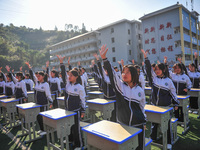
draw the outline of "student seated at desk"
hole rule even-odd
[[[99,51],[100,55],[103,60],[105,69],[108,71],[108,75],[110,80],[110,82],[116,93],[116,106],[117,122],[123,124],[130,126],[135,127],[142,129],[142,132],[138,134],[138,137],[139,145],[136,150],[144,150],[145,146],[144,125],[146,121],[146,118],[144,108],[146,102],[145,99],[145,94],[143,89],[138,85],[139,83],[139,76],[137,72],[137,69],[132,65],[126,65],[123,67],[122,74],[122,81],[116,73],[114,69],[111,65],[106,56],[108,50],[104,44]]]
[[[47,74],[46,74],[43,72],[38,72],[38,73],[37,77],[36,77],[31,69],[31,67],[29,63],[27,61],[26,63],[30,70],[29,71],[31,76],[33,76],[35,85],[35,89],[34,87],[35,92],[36,104],[42,105],[42,107],[40,107],[40,112],[46,111],[48,106],[48,102],[50,102],[50,104],[52,104],[53,101],[51,97],[50,89],[49,85],[47,81]],[[40,115],[38,115],[37,118],[38,124],[39,122],[40,130],[38,132],[41,136],[46,134],[45,130],[44,132],[43,123],[43,117]],[[50,109],[52,106],[52,105],[50,105]]]
[[[171,106],[171,104],[175,105],[175,110],[179,109],[177,107],[180,102],[177,99],[176,90],[174,85],[171,79],[167,76],[168,74],[168,68],[162,63],[156,65],[155,68],[155,73],[153,70],[146,54],[144,50],[143,49],[141,50],[143,54],[145,59],[146,71],[149,81],[149,83],[152,88],[151,104],[153,105],[160,106]],[[172,140],[170,139],[174,138],[170,135],[172,135],[171,128],[171,119],[169,119],[167,135],[168,139],[167,140],[167,145],[168,149],[171,149],[172,145],[171,146]],[[158,124],[154,123],[153,124],[151,136],[152,140],[156,140],[157,138],[157,130]]]
[[[69,137],[69,141],[72,137],[74,144],[74,148],[81,148],[83,145],[81,134],[80,129],[81,131],[80,124],[80,120],[81,114],[80,116],[81,110],[85,110],[86,106],[85,102],[85,98],[86,96],[84,88],[81,84],[81,79],[79,75],[77,70],[73,69],[69,71],[69,78],[66,74],[65,67],[63,63],[63,59],[66,57],[57,56],[60,62],[60,66],[63,80],[65,85],[65,106],[66,110],[71,111],[73,111],[77,113],[75,116],[75,123],[71,128],[71,134]]]

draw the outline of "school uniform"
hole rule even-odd
[[[138,85],[136,85],[132,88],[131,88],[124,82],[120,79],[116,73],[116,72],[111,66],[110,62],[106,59],[103,60],[105,69],[107,70],[110,81],[111,84],[115,91],[116,95],[116,110],[117,122],[130,126],[133,126],[142,129],[142,132],[138,135],[139,141],[139,145],[137,149],[144,149],[145,145],[144,129],[144,125],[146,121],[146,118],[144,109],[145,103],[146,103],[144,90]]]
[[[200,77],[200,73],[198,72],[192,72],[188,71],[188,75],[192,83],[192,88],[199,88]],[[198,97],[191,97],[189,98],[190,102],[189,100],[190,104],[189,105],[191,109],[198,109]]]
[[[73,139],[76,148],[77,147],[81,147],[83,146],[81,134],[80,130],[80,115],[82,110],[85,110],[86,103],[85,102],[85,98],[86,96],[85,91],[83,86],[78,83],[70,83],[67,76],[66,77],[65,68],[64,64],[60,64],[61,72],[63,80],[65,85],[65,109],[69,111],[73,111],[77,113],[75,116],[75,123],[71,128],[71,134],[69,137],[69,139]]]
[[[35,85],[34,92],[35,92],[35,96],[34,96],[36,100],[35,99],[37,105],[38,104],[43,106],[41,107],[40,108],[40,112],[46,111],[48,108],[49,107],[48,104],[53,102],[52,97],[51,99],[51,94],[49,84],[46,82],[44,82],[40,83],[37,79],[33,73],[33,71],[31,70],[29,71],[31,76],[33,77]],[[43,117],[40,115],[38,115],[37,118],[37,120],[39,124],[41,130],[44,131],[43,124]]]
[[[152,87],[152,92],[150,100],[152,105],[159,106],[171,106],[171,104],[175,105],[176,107],[180,103],[179,100],[177,100],[176,90],[174,85],[171,79],[166,76],[160,77],[156,76],[156,75],[152,68],[149,60],[147,59],[149,58],[145,58],[146,71],[149,81],[150,86]],[[154,123],[152,123],[152,127],[151,136],[152,140],[156,140],[157,138],[157,132],[158,124]],[[169,119],[168,125],[167,138],[168,136],[167,143],[170,144],[172,143],[172,139],[171,124],[171,119]]]
[[[29,79],[24,79],[23,81],[25,82],[27,91],[32,91],[33,90],[33,86],[34,84],[33,80]]]

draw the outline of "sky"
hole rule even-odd
[[[71,24],[81,27],[83,22],[87,30],[95,30],[103,26],[117,21],[123,19],[133,20],[137,20],[144,15],[155,11],[175,4],[179,1],[179,3],[184,5],[188,10],[191,10],[191,0],[0,0],[0,23],[3,23],[4,25],[8,25],[11,23],[17,26],[25,26],[30,28],[39,29],[40,27],[44,30],[54,30],[55,26],[60,30],[65,30],[65,24]],[[194,0],[194,10],[200,13],[200,0]]]

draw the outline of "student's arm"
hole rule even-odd
[[[170,94],[172,97],[172,104],[176,106],[178,106],[180,102],[179,101],[177,98],[176,89],[171,79],[170,80],[169,88],[170,90]]]
[[[152,68],[149,60],[148,59],[148,58],[145,51],[143,49],[141,50],[143,54],[145,59],[145,63],[147,76],[148,77],[150,86],[152,86],[152,81],[153,83],[152,76]]]
[[[66,72],[65,67],[63,63],[63,61],[65,57],[66,56],[62,57],[58,55],[56,55],[58,58],[60,62],[61,73],[63,82],[66,87],[67,82],[66,84],[66,80],[67,76]]]
[[[100,53],[101,58],[103,59],[104,65],[106,69],[107,70],[111,85],[115,90],[116,91],[117,91],[122,94],[122,82],[119,78],[115,71],[111,66],[111,65],[106,56],[106,54],[108,50],[108,48],[106,48],[106,45],[103,45],[99,51]]]

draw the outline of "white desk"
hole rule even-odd
[[[184,131],[181,133],[183,134],[190,128],[187,126],[189,123],[189,119],[187,106],[188,104],[190,95],[186,95],[182,96],[181,95],[177,95],[177,97],[180,102],[179,106],[182,107],[183,117],[183,122],[178,121],[178,124],[180,124],[184,125]]]
[[[37,116],[40,112],[40,107],[42,107],[42,105],[39,105],[35,103],[31,102],[30,103],[20,104],[15,106],[18,108],[19,116],[20,120],[21,118],[21,124],[22,134],[20,135],[18,135],[18,137],[25,136],[25,135],[29,135],[29,139],[31,140],[25,141],[25,143],[29,143],[42,138],[41,136],[37,136],[35,130],[35,124],[37,120]],[[25,122],[25,126],[24,128],[24,124]],[[32,128],[33,132],[31,130]]]
[[[63,140],[66,140],[66,149],[69,150],[69,147],[68,136],[70,133],[71,126],[74,124],[74,116],[76,113],[71,111],[67,111],[63,109],[57,108],[56,109],[45,111],[40,113],[43,117],[44,130],[47,132],[47,140],[48,148],[49,150],[51,146],[52,147],[56,149],[60,149],[55,144],[54,135],[54,131],[57,131],[57,137],[60,139],[61,149],[62,150],[64,149],[64,145]],[[50,140],[50,133],[51,134],[51,138]],[[52,141],[50,141],[51,139],[52,139]]]
[[[190,95],[192,97],[198,97],[198,118],[200,118],[200,88],[191,88],[189,92],[188,90],[188,95]]]
[[[96,111],[101,111],[103,114],[103,119],[106,120],[110,120],[111,114],[112,116],[112,112],[114,109],[114,102],[115,104],[116,100],[109,100],[97,98],[96,99],[88,100],[86,101],[89,108],[89,112],[91,117],[90,116],[91,120],[91,123],[94,123],[95,121],[95,115]]]
[[[103,92],[97,91],[91,91],[89,92],[88,93],[89,99],[102,98],[104,98]]]
[[[114,150],[135,150],[138,145],[138,134],[143,131],[142,130],[137,128],[132,127],[109,121],[105,120],[103,120],[85,127],[82,130],[87,133],[87,138],[88,150],[93,149],[109,150],[113,149]]]
[[[147,117],[147,120],[151,122],[160,124],[161,128],[161,131],[163,139],[162,142],[163,142],[162,145],[156,143],[152,143],[152,144],[163,148],[163,150],[167,150],[167,136],[168,124],[170,117],[170,111],[174,110],[173,109],[172,107],[165,107],[149,105],[145,105],[145,113]]]
[[[8,121],[11,129],[11,127],[14,127],[19,125],[16,121],[16,120],[15,116],[17,112],[16,109],[16,104],[19,104],[20,99],[12,98],[8,98],[10,99],[4,99],[0,100],[3,108],[3,113],[7,114],[6,113],[9,115],[6,117],[5,116],[6,122]]]

